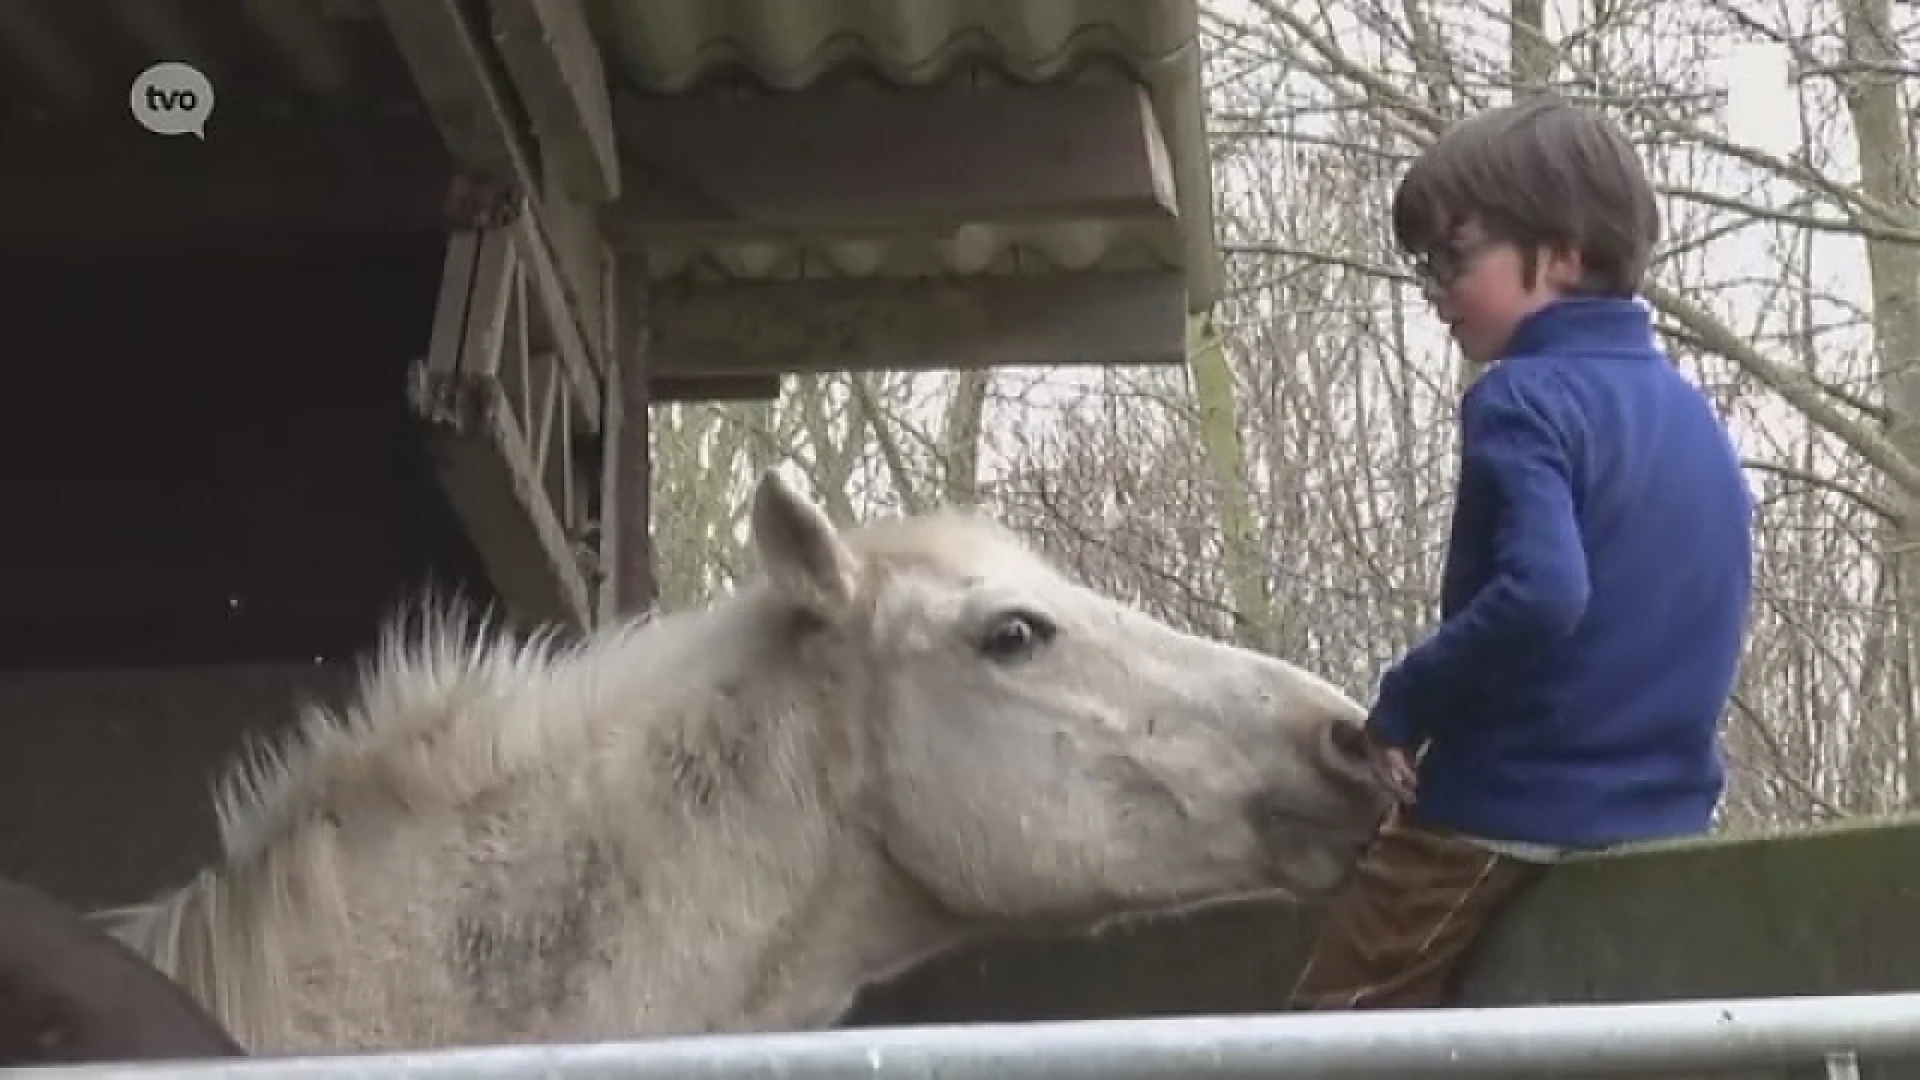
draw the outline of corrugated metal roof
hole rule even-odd
[[[1179,63],[1195,42],[1195,6],[1183,0],[702,0],[604,0],[589,7],[598,32],[616,45],[624,75],[642,88],[661,91],[685,91],[712,79],[746,73],[778,89],[800,89],[851,65],[865,65],[895,84],[920,86],[939,83],[975,67],[991,67],[1025,81],[1054,79],[1093,60],[1116,59],[1151,82],[1156,72]]]
[[[790,91],[846,78],[922,88],[958,80],[1025,82],[1130,78],[1146,86],[1171,154],[1182,217],[1176,225],[1087,222],[971,226],[944,237],[851,238],[819,241],[804,248],[771,236],[760,242],[658,248],[652,252],[655,275],[728,277],[1007,272],[1053,267],[1076,269],[1186,266],[1193,307],[1211,304],[1217,284],[1209,169],[1201,101],[1196,4],[1191,0],[605,0],[588,5],[614,86],[663,93],[722,91],[745,84]]]

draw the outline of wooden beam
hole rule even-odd
[[[579,0],[493,0],[494,39],[515,82],[563,195],[579,203],[600,203],[617,197],[621,191],[620,167],[612,120],[612,106],[600,53]]]
[[[122,123],[0,126],[7,167],[0,170],[0,254],[29,256],[80,256],[271,248],[304,237],[324,240],[362,233],[440,231],[441,207],[453,166],[429,119],[416,114],[376,118],[292,117],[272,121],[229,116],[207,140],[156,138]]]
[[[650,408],[655,352],[647,331],[652,308],[652,288],[640,259],[616,265],[614,273],[615,349],[608,376],[609,392],[603,447],[600,556],[603,573],[600,612],[605,620],[637,617],[653,608],[659,597],[657,553],[652,534],[652,465]]]
[[[1141,218],[1170,220],[1178,216],[1170,157],[1145,93],[1134,85],[1025,87],[851,94],[825,91],[728,97],[619,95],[614,104],[628,176],[627,194],[607,215],[612,232],[627,241],[761,230],[858,230],[877,226],[942,227],[981,221]]]
[[[523,213],[512,225],[516,240],[515,253],[525,263],[529,285],[542,303],[565,375],[591,426],[597,426],[602,410],[600,383],[606,367],[606,345],[593,334],[593,325],[582,321],[576,292],[568,290],[568,275],[535,218]],[[580,288],[599,283],[595,282],[575,282]]]
[[[736,376],[661,376],[652,379],[649,400],[653,404],[694,402],[745,401],[771,401],[779,398],[782,382],[778,374]]]
[[[739,283],[675,280],[656,283],[650,304],[655,376],[730,377],[833,370],[935,370],[1010,365],[1179,363],[1185,356],[1186,310],[1184,276],[1176,270],[1118,273],[1062,273],[930,279],[849,279]]]
[[[450,153],[463,169],[497,180],[517,179],[525,152],[501,118],[510,111],[497,81],[487,75],[487,58],[481,54],[455,0],[378,0],[380,12]]]

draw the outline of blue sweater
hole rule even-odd
[[[1586,848],[1704,831],[1725,784],[1717,731],[1739,664],[1752,584],[1751,497],[1730,438],[1705,398],[1657,349],[1647,311],[1635,300],[1582,298],[1553,303],[1522,322],[1499,362],[1474,383],[1462,401],[1460,477],[1443,580],[1442,624],[1383,676],[1370,723],[1389,744],[1410,748],[1428,740],[1411,818],[1492,839]]]

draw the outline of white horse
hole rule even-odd
[[[844,531],[771,472],[754,495],[750,528],[764,576],[704,608],[600,630],[575,645],[473,637],[439,617],[410,639],[391,629],[355,703],[342,714],[311,710],[300,738],[235,768],[219,791],[223,857],[183,886],[143,905],[103,914],[121,938],[189,989],[252,1052],[302,1053],[830,1026],[861,987],[979,932],[1064,927],[1273,890],[1312,895],[1341,882],[1385,807],[1359,735],[1360,707],[1324,681],[1276,659],[1180,632],[1069,581],[988,520],[951,510]]]

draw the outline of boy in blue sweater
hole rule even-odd
[[[1643,165],[1620,129],[1597,113],[1546,97],[1487,112],[1454,126],[1406,173],[1392,206],[1395,240],[1419,266],[1428,297],[1478,374],[1460,405],[1460,470],[1437,629],[1382,676],[1369,724],[1378,763],[1402,800],[1344,893],[1330,905],[1320,941],[1292,995],[1297,1009],[1402,1007],[1450,1004],[1462,960],[1493,918],[1565,852],[1707,831],[1725,780],[1717,734],[1743,646],[1751,583],[1751,499],[1732,441],[1707,400],[1661,353],[1637,293],[1661,225]]]

